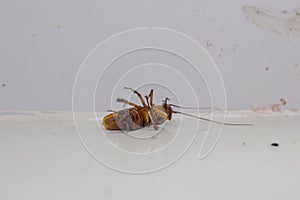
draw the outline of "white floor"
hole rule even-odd
[[[198,158],[199,149],[205,137],[208,123],[201,122],[196,139],[188,150],[182,156],[181,154],[193,139],[194,132],[190,130],[183,130],[189,127],[190,120],[183,129],[173,134],[172,130],[178,129],[180,120],[176,118],[161,128],[162,132],[153,137],[146,139],[137,139],[121,133],[108,133],[103,137],[102,130],[98,130],[91,124],[95,122],[84,113],[77,115],[77,124],[82,142],[87,146],[84,148],[77,133],[71,112],[22,112],[0,111],[0,199],[117,199],[249,199],[296,200],[300,199],[300,116],[298,112],[286,112],[263,115],[250,113],[226,119],[235,122],[251,122],[255,126],[247,127],[224,127],[221,137],[216,146],[206,158],[202,159]],[[136,153],[134,158],[108,148],[108,144]],[[212,128],[206,144],[208,148],[215,138],[219,125]],[[160,148],[175,138],[174,142],[169,144],[165,152],[159,153]],[[141,133],[157,133],[150,127],[146,127]],[[148,172],[140,174],[123,173],[117,170],[132,172]],[[171,164],[177,155],[181,155],[177,161]],[[150,154],[157,149],[158,155]],[[166,166],[152,173],[150,171]],[[110,165],[114,170],[105,165]],[[279,146],[273,146],[275,142]]]

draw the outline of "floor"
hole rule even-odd
[[[253,123],[253,126],[226,126],[222,126],[179,116],[161,126],[156,130],[151,127],[146,127],[138,131],[125,133],[120,131],[113,132],[105,130],[94,115],[89,113],[77,113],[73,116],[72,112],[48,112],[0,111],[0,199],[150,199],[256,199],[287,199],[291,200],[300,198],[300,113],[287,111],[272,113],[234,112],[227,114],[226,121],[238,123],[246,122]],[[99,113],[96,117],[102,118],[104,113]],[[223,119],[217,116],[218,121]]]

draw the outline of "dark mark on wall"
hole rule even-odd
[[[211,47],[212,45],[213,44],[209,42],[211,41],[207,40],[206,43],[206,47]]]
[[[7,86],[8,82],[7,80],[6,83],[2,83],[1,86],[3,87]]]
[[[282,98],[281,97],[280,101],[282,105],[286,105],[288,103]]]

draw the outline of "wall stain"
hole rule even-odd
[[[206,40],[206,47],[211,47],[212,45],[212,43],[208,40]]]
[[[300,36],[300,8],[296,8],[290,11],[284,10],[269,10],[261,8],[256,6],[248,5],[243,5],[242,9],[246,18],[256,26],[264,30],[266,30],[275,33],[279,35],[294,36]]]
[[[267,106],[255,108],[252,108],[252,112],[253,111],[257,113],[260,113],[271,112],[269,111],[274,112],[280,112],[282,111],[282,107],[280,106],[285,106],[287,103],[285,99],[281,98],[280,101],[280,103],[274,104]]]

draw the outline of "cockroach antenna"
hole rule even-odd
[[[170,106],[183,109],[193,109],[197,110],[195,109],[202,110],[209,110],[218,111],[224,114],[226,114],[224,111],[216,107],[187,107],[175,105],[173,104],[169,104]]]
[[[219,124],[233,126],[251,126],[254,124],[246,123],[232,123],[222,122],[216,121],[202,117],[193,115],[190,114],[177,111],[174,111],[173,109],[172,113],[176,114],[180,114],[194,118],[207,121]]]

